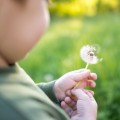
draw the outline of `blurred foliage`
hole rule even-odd
[[[53,4],[50,5],[50,7],[51,15],[64,16],[77,16],[84,15],[91,16],[105,12],[119,12],[120,10],[120,0],[53,0]]]
[[[109,103],[107,107],[109,108],[108,109],[107,114],[109,120],[119,120],[120,118],[120,91],[119,93],[120,89],[120,85],[118,83],[118,87],[117,85],[115,89],[114,87],[113,93],[114,97],[111,102],[109,106]]]
[[[120,67],[120,40],[120,14],[103,14],[92,17],[78,17],[66,18],[68,17],[63,18],[57,17],[53,19],[50,27],[48,31],[37,46],[33,50],[29,56],[20,63],[23,67],[30,75],[36,82],[42,82],[54,80],[58,78],[67,72],[85,67],[85,63],[80,59],[79,52],[80,48],[84,45],[89,44],[98,44],[100,50],[99,57],[103,57],[103,61],[95,65],[90,65],[89,68],[92,71],[98,73],[97,87],[93,89],[95,92],[95,97],[97,101],[98,105],[98,120],[120,120],[120,73],[119,75]]]

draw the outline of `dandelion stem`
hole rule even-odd
[[[89,65],[89,63],[87,63],[85,69],[87,69]]]
[[[80,82],[78,82],[74,87],[75,90],[80,84]]]
[[[80,84],[80,82],[78,82],[74,87],[75,90]],[[89,65],[89,63],[87,63],[85,69],[87,69]]]

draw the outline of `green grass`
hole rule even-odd
[[[97,100],[99,106],[99,110],[98,119],[101,120],[116,120],[109,109],[108,110],[107,106],[114,106],[114,103],[111,102],[114,100],[114,95],[119,91],[115,89],[120,87],[120,73],[119,75],[120,68],[120,49],[120,22],[119,24],[120,19],[120,15],[116,14],[113,15],[104,15],[93,17],[79,18],[81,17],[73,18],[54,18],[51,22],[51,24],[47,32],[39,43],[32,51],[28,57],[23,60],[20,64],[28,73],[34,80],[36,82],[40,82],[45,81],[54,80],[58,78],[65,73],[70,71],[72,70],[79,69],[85,67],[85,63],[80,59],[79,53],[80,49],[83,45],[90,44],[96,44],[100,46],[100,50],[99,57],[103,57],[103,61],[95,65],[90,65],[89,68],[92,71],[97,73],[98,74],[97,87],[94,89],[96,93],[95,97]],[[111,119],[108,119],[109,114],[112,115]],[[118,109],[120,109],[119,106]]]

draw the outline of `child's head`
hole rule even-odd
[[[0,0],[0,57],[2,56],[4,60],[8,62],[6,63],[13,63],[21,59],[33,48],[36,43],[41,37],[45,31],[48,25],[49,17],[48,13],[46,0]]]

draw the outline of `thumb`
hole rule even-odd
[[[75,96],[76,96],[78,100],[85,100],[85,101],[90,98],[89,97],[82,89],[74,89],[70,91],[72,92],[71,93]]]
[[[90,70],[86,70],[78,73],[73,74],[72,79],[73,77],[73,80],[77,82],[87,79],[90,75]]]

